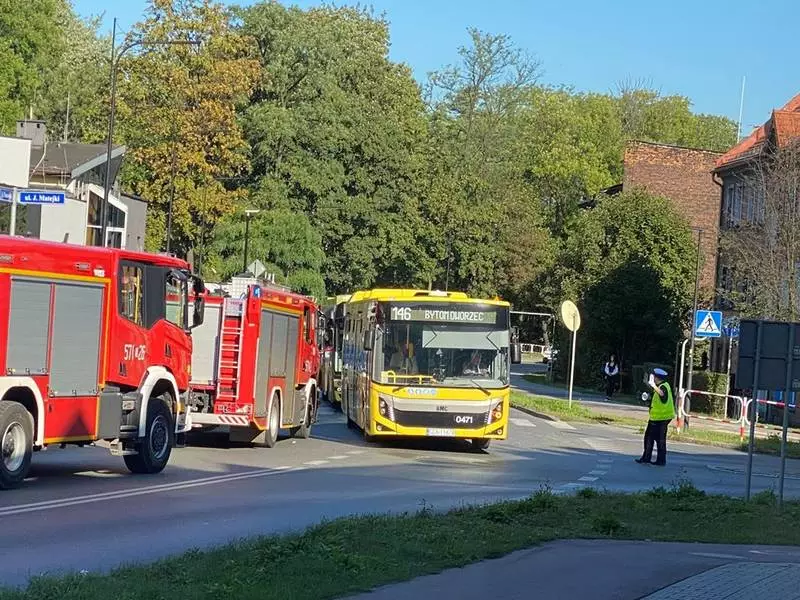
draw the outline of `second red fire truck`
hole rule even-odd
[[[313,300],[270,283],[252,282],[241,297],[224,297],[220,295],[205,295],[205,323],[193,332],[191,415],[193,427],[229,427],[231,441],[252,442],[270,447],[276,445],[280,429],[288,429],[292,436],[307,438],[316,417],[317,399],[317,375],[320,360],[317,339],[318,308]]]

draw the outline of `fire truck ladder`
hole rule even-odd
[[[244,301],[237,298],[226,298],[223,303],[222,318],[220,337],[219,357],[217,376],[217,400],[224,402],[234,402],[238,401],[241,363],[241,350],[244,327],[243,318]]]

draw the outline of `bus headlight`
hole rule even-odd
[[[495,404],[494,406],[490,411],[489,419],[489,423],[495,423],[501,420],[503,416],[503,404],[502,400]]]
[[[390,399],[380,396],[378,403],[379,413],[382,417],[394,422],[394,418],[393,405]]]

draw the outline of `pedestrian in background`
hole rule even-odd
[[[606,384],[606,401],[610,401],[614,392],[618,387],[619,373],[619,368],[614,354],[612,354],[604,366],[604,373]]]
[[[645,382],[653,390],[650,399],[649,419],[644,438],[644,451],[642,456],[635,461],[641,464],[654,464],[663,467],[666,463],[666,438],[669,424],[675,416],[674,398],[671,386],[667,380],[668,373],[660,368],[655,368]],[[655,462],[651,462],[654,442],[657,446],[657,458]]]

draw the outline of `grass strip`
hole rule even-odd
[[[788,502],[779,512],[772,492],[763,493],[749,503],[729,497],[707,495],[686,482],[677,481],[669,488],[657,488],[649,492],[628,495],[599,492],[589,487],[572,496],[558,496],[543,488],[525,500],[453,510],[442,515],[426,507],[415,514],[400,516],[368,516],[347,518],[315,526],[302,534],[258,538],[206,552],[193,551],[152,565],[119,569],[108,575],[78,574],[60,578],[35,577],[26,590],[0,590],[0,600],[114,600],[190,598],[194,600],[247,599],[315,600],[336,598],[505,554],[550,540],[585,538],[757,544],[800,544],[800,503]]]
[[[574,400],[571,406],[567,400],[543,397],[516,391],[511,393],[511,402],[512,406],[528,409],[566,421],[576,422],[608,424],[620,426],[635,427],[641,427],[644,421],[640,419],[603,413],[590,409]]]
[[[646,423],[644,416],[640,419],[598,412],[576,402],[570,407],[566,400],[547,398],[514,391],[511,396],[511,405],[551,416],[564,421],[612,425],[636,428],[642,434]],[[671,440],[732,449],[746,452],[748,448],[748,439],[741,441],[739,434],[694,428],[679,433],[671,426],[667,438]],[[780,435],[772,435],[766,438],[755,437],[754,451],[759,454],[780,455]],[[800,443],[793,441],[787,441],[787,457],[792,458],[800,458]]]
[[[568,390],[568,385],[561,382],[550,382],[546,373],[535,373],[533,374],[526,374],[521,377],[531,383],[548,386],[562,390]],[[622,394],[618,393],[613,396],[613,401],[634,405],[640,405],[640,401],[635,396],[628,394]],[[573,393],[580,393],[591,394],[595,396],[603,396],[605,393],[604,389],[595,389],[578,386],[573,386]]]

